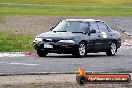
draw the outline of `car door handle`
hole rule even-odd
[[[100,35],[97,36],[100,37]]]

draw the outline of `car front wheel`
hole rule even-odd
[[[79,43],[79,46],[76,52],[77,53],[72,54],[76,57],[85,57],[87,55],[86,44],[84,42],[80,42],[82,43]]]
[[[46,57],[46,56],[48,53],[43,50],[37,50],[37,53],[39,57]]]
[[[114,56],[117,51],[117,47],[115,42],[112,42],[110,48],[106,53],[108,56]]]

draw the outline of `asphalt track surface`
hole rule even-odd
[[[76,72],[79,66],[82,66],[86,71],[91,72],[132,72],[132,56],[131,51],[132,53],[132,48],[128,49],[122,50],[121,49],[117,52],[115,56],[106,56],[106,54],[104,53],[102,53],[88,54],[88,56],[83,58],[75,58],[71,55],[67,55],[53,54],[48,54],[47,57],[30,56],[14,57],[0,57],[0,73],[3,74],[17,74],[34,73],[72,73]]]

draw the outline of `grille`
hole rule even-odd
[[[44,42],[58,42],[60,40],[55,39],[47,40],[49,39],[43,39]]]

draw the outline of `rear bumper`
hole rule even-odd
[[[62,43],[47,43],[53,46],[53,48],[44,48],[44,44],[38,44],[34,43],[33,45],[36,50],[44,50],[49,53],[54,53],[63,54],[61,53],[66,54],[71,54],[75,52],[75,50],[76,52],[78,48],[78,44],[74,44]]]
[[[117,41],[117,48],[120,48],[121,44],[121,39],[120,37]]]

